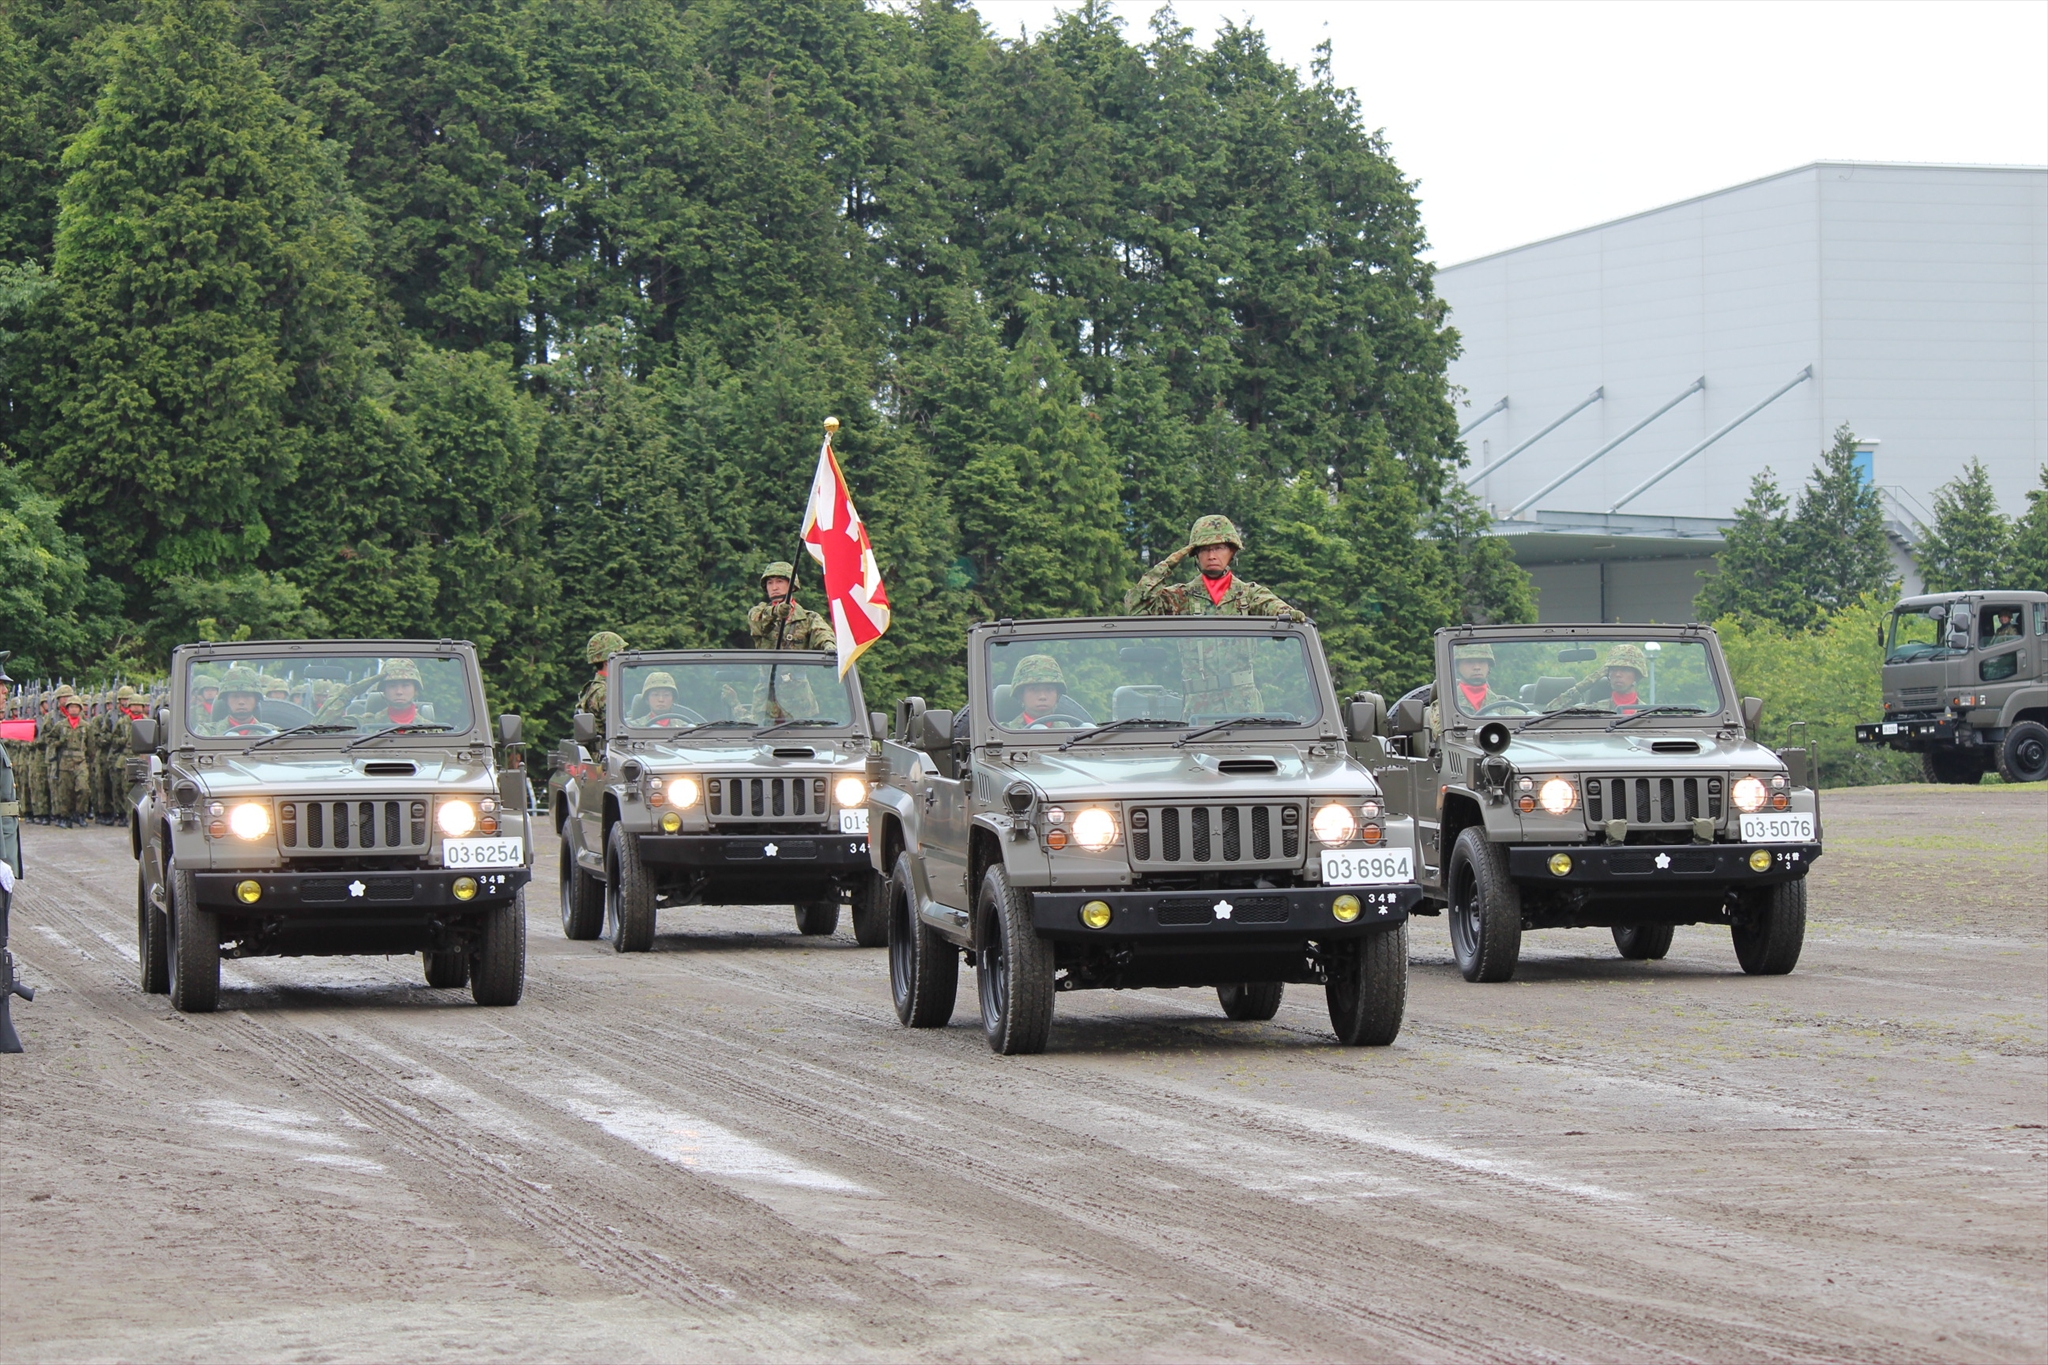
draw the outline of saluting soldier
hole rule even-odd
[[[1156,564],[1125,597],[1124,610],[1127,615],[1232,615],[1277,617],[1299,615],[1287,603],[1261,585],[1235,576],[1231,566],[1243,547],[1243,536],[1227,517],[1215,513],[1196,520],[1186,545]],[[1182,640],[1181,645],[1185,718],[1257,715],[1263,711],[1263,700],[1255,679],[1251,640]],[[1180,562],[1192,553],[1200,570],[1197,577],[1179,585],[1165,582]]]
[[[1648,673],[1647,657],[1641,647],[1632,643],[1620,643],[1612,647],[1603,666],[1555,700],[1549,709],[1560,710],[1574,706],[1611,710],[1621,714],[1633,714],[1644,705],[1639,696],[1639,686]]]
[[[593,634],[588,641],[587,650],[588,661],[596,667],[596,672],[579,697],[577,710],[596,716],[600,735],[604,730],[606,711],[607,683],[609,659],[627,649],[626,641],[618,633],[606,630]]]
[[[748,615],[748,627],[753,646],[760,649],[836,650],[836,638],[827,619],[795,601],[795,569],[789,561],[774,561],[765,566],[759,580],[766,600],[753,606]]]

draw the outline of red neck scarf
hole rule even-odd
[[[1482,706],[1489,691],[1489,685],[1485,683],[1475,685],[1466,683],[1461,680],[1458,685],[1463,694],[1468,707],[1475,711]]]
[[[1632,691],[1627,694],[1616,693],[1612,694],[1612,701],[1617,710],[1634,712],[1639,706],[1638,692]]]
[[[394,725],[407,725],[415,722],[418,715],[417,703],[404,708],[403,712],[396,708],[387,707],[387,716]]]
[[[1230,589],[1234,581],[1233,575],[1228,572],[1217,578],[1213,578],[1203,575],[1200,580],[1212,603],[1219,604],[1222,598]]]
[[[67,711],[65,713],[65,717],[68,723],[71,728],[78,728],[82,723],[82,718]]]

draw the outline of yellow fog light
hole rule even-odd
[[[680,817],[675,811],[669,811],[662,816],[661,827],[666,833],[675,833],[680,827],[681,822]]]
[[[1332,904],[1332,914],[1339,922],[1350,923],[1357,920],[1362,910],[1361,900],[1356,896],[1349,894],[1337,896]]]
[[[1569,854],[1560,852],[1552,855],[1548,861],[1548,868],[1552,874],[1560,877],[1569,874],[1573,866],[1573,860]]]
[[[1093,900],[1085,903],[1081,910],[1081,920],[1087,927],[1098,930],[1106,927],[1110,922],[1112,915],[1111,907],[1105,901]]]
[[[1748,859],[1749,865],[1753,871],[1762,872],[1769,870],[1773,861],[1773,854],[1768,849],[1757,849],[1750,854]]]
[[[251,840],[262,838],[271,831],[271,819],[268,807],[262,803],[249,802],[235,805],[228,814],[228,824],[231,831],[240,839]]]
[[[466,901],[473,899],[477,893],[477,882],[471,877],[464,876],[456,878],[450,889],[457,900]]]
[[[235,889],[238,899],[246,904],[252,904],[258,901],[261,895],[261,886],[256,880],[245,880],[238,883]]]

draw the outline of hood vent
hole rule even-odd
[[[1271,759],[1251,759],[1225,759],[1218,762],[1218,771],[1227,774],[1277,774],[1279,770],[1277,762]]]
[[[809,747],[779,747],[772,750],[773,757],[782,758],[811,759],[816,757],[814,749]]]
[[[382,762],[366,762],[363,766],[363,773],[368,776],[414,776],[417,770],[416,764],[404,761],[384,761]]]
[[[1668,753],[1700,753],[1700,744],[1693,740],[1665,740],[1663,741],[1654,741],[1651,746],[1652,752],[1661,754]]]

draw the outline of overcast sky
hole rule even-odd
[[[1305,70],[1316,42],[1332,40],[1337,82],[1357,90],[1366,126],[1384,129],[1399,166],[1417,180],[1436,261],[1451,264],[1823,159],[2048,165],[2048,4],[2040,0],[1832,0],[1826,1],[1500,0],[1181,0],[1176,14],[1206,40],[1224,20],[1248,21],[1265,32],[1275,54]],[[1047,0],[981,0],[974,6],[998,33],[1037,32],[1071,4]],[[1114,6],[1134,42],[1146,36],[1157,0],[1119,0]]]

